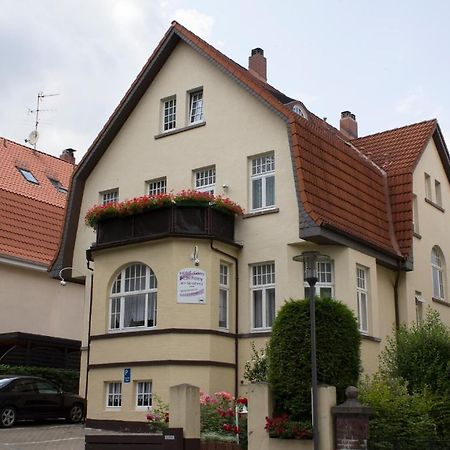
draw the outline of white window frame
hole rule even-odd
[[[414,193],[413,195],[413,229],[414,233],[419,234],[420,232],[419,216],[418,207],[418,202],[417,197]]]
[[[432,201],[432,195],[431,182],[431,178],[429,174],[425,173],[424,172],[425,190],[425,198],[430,201]]]
[[[152,328],[156,327],[157,321],[157,278],[151,268],[143,264],[137,263],[133,263],[122,269],[116,276],[112,285],[109,300],[109,305],[108,328],[109,332],[116,332],[129,331]],[[133,297],[137,295],[144,295],[144,325],[125,326],[124,320],[125,318],[125,310],[127,298]],[[126,290],[126,281],[130,279],[129,283],[136,283],[138,279],[144,278],[144,289]],[[126,278],[127,270],[132,271],[131,267],[139,267],[140,271],[145,270],[145,276]],[[149,306],[152,300],[153,308],[150,312],[153,325],[148,326],[149,316]],[[112,319],[118,317],[118,326],[112,326],[117,322]],[[136,274],[137,269],[133,270]]]
[[[419,326],[423,321],[423,305],[425,304],[425,300],[422,295],[423,294],[419,291],[415,291],[415,304],[416,318],[416,322]]]
[[[113,204],[117,203],[119,200],[119,190],[119,188],[112,189],[105,191],[100,192],[101,202],[102,205]]]
[[[435,202],[438,206],[442,207],[442,200],[441,183],[437,180],[435,180]]]
[[[359,331],[364,334],[368,334],[369,330],[369,269],[366,267],[357,264],[356,269],[356,280],[357,302],[358,324]]]
[[[250,211],[257,211],[269,209],[273,209],[275,206],[275,157],[273,152],[270,153],[250,158],[249,162],[250,170]],[[259,181],[261,185],[260,190],[262,191],[258,195],[258,203],[256,206],[254,201],[255,187]],[[269,180],[271,180],[273,192],[271,194],[268,187],[269,185],[270,187]]]
[[[334,298],[334,266],[333,261],[325,261],[321,262],[317,262],[317,276],[318,280],[314,288],[315,290],[314,295],[318,297],[329,298],[327,297]],[[308,283],[305,279],[305,273],[304,276],[304,289],[305,298],[309,298],[309,289],[310,287]],[[330,290],[330,295],[322,295],[322,290],[326,290],[324,289]]]
[[[210,166],[208,167],[194,170],[193,175],[194,189],[199,192],[203,192],[208,193],[213,195],[215,194],[216,178],[216,170],[215,166]]]
[[[443,254],[441,250],[438,246],[433,246],[431,256],[432,276],[433,298],[441,300],[445,300],[445,263]]]
[[[154,196],[154,195],[165,194],[167,191],[167,181],[166,177],[162,177],[155,179],[149,180],[146,182],[147,186],[147,195]]]
[[[189,111],[188,122],[190,125],[203,122],[204,120],[203,111],[204,103],[203,92],[203,88],[202,88],[191,91],[189,94]]]
[[[275,263],[272,261],[250,265],[251,306],[251,310],[252,330],[266,330],[271,329],[276,312],[276,301],[275,278]],[[260,293],[261,305],[260,307],[261,311],[260,326],[257,326],[255,302],[256,302],[258,293]],[[271,300],[270,294],[272,294],[273,306],[272,305],[273,316],[269,317],[270,310],[269,303]]]
[[[168,132],[176,129],[176,111],[177,107],[176,96],[173,96],[162,100],[162,132]]]
[[[229,330],[229,292],[230,270],[230,265],[221,262],[219,269],[219,316],[218,325],[220,329]]]
[[[120,409],[122,406],[122,383],[118,381],[106,382],[106,409]],[[116,399],[118,400],[118,404],[114,405]],[[110,399],[111,401],[112,404],[110,404]]]
[[[135,392],[136,390],[135,405],[137,410],[146,410],[151,409],[152,405],[152,380],[139,380],[135,382]],[[140,396],[145,404],[139,405]]]

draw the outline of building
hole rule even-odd
[[[287,96],[266,83],[266,60],[261,49],[252,50],[248,71],[178,24],[174,22],[75,171],[60,251],[53,267],[54,275],[63,266],[84,267],[87,258],[94,270],[86,291],[92,292],[88,342],[84,344],[83,363],[88,366],[88,421],[106,424],[121,421],[143,421],[153,392],[166,399],[169,387],[182,382],[198,385],[203,391],[239,391],[245,361],[249,359],[251,342],[261,345],[268,339],[274,314],[286,299],[303,297],[305,287],[301,265],[292,260],[295,255],[314,248],[332,259],[320,265],[317,294],[339,298],[355,311],[363,339],[362,356],[365,372],[376,371],[378,354],[396,323],[420,320],[425,304],[435,308],[450,323],[449,275],[444,262],[450,255],[449,227],[450,171],[449,157],[438,123],[432,120],[358,139],[355,115],[343,112],[339,130],[315,116],[302,102]],[[85,224],[85,215],[94,204],[108,204],[146,194],[158,194],[190,188],[226,196],[243,206],[247,212],[235,221],[213,218],[213,208],[171,206],[135,216],[106,220],[98,224],[97,232]],[[193,276],[203,292],[186,302],[184,276]]]
[[[0,137],[0,306],[2,313],[0,317],[0,359],[2,364],[42,366],[79,369],[82,328],[83,286],[75,284],[64,287],[57,281],[49,277],[47,270],[57,250],[63,222],[67,194],[74,165],[73,151],[65,151],[60,159]]]

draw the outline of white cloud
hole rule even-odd
[[[212,33],[212,31],[215,21],[214,17],[204,14],[194,9],[177,9],[174,14],[174,19],[180,23],[194,33],[206,40],[209,40]]]

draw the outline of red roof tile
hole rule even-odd
[[[2,138],[0,138],[0,254],[31,262],[48,265],[51,261],[57,248],[62,227],[67,194],[59,191],[48,179],[51,178],[60,182],[62,187],[68,188],[74,166],[57,158]],[[31,183],[19,172],[18,168],[27,169],[38,180],[39,184]]]
[[[408,255],[411,250],[413,234],[412,224],[413,214],[412,209],[413,171],[420,157],[437,126],[436,120],[431,120],[351,140],[353,144],[387,172],[393,221],[397,240],[403,254]]]

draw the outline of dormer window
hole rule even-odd
[[[293,109],[293,112],[304,118],[306,118],[306,116],[304,112],[300,106],[298,105],[294,105],[292,111]]]
[[[56,188],[58,192],[67,193],[68,191],[67,189],[63,187],[60,181],[53,178],[48,177],[48,178],[52,185]]]
[[[27,181],[32,183],[35,184],[39,184],[38,180],[37,180],[31,172],[25,169],[21,168],[17,168],[22,175]]]

